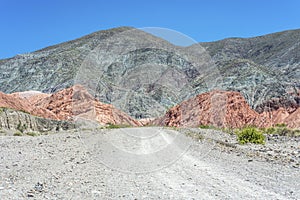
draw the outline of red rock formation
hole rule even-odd
[[[280,107],[279,109],[269,112],[265,112],[260,115],[266,116],[269,118],[270,122],[269,126],[273,126],[277,124],[285,124],[288,126],[286,127],[295,128],[300,128],[300,107],[292,112],[289,112],[290,109]]]
[[[50,111],[56,115],[60,120],[72,120],[78,118],[82,118],[91,120],[95,120],[102,124],[109,124],[107,123],[116,124],[124,124],[138,126],[141,124],[123,112],[115,108],[111,105],[102,103],[97,100],[91,95],[88,92],[85,88],[79,85],[76,85],[72,87],[55,93],[50,96],[38,101],[36,106],[44,108]]]
[[[180,126],[195,127],[201,125],[210,125],[218,127],[242,127],[248,125],[263,126],[267,126],[269,123],[268,118],[263,116],[251,109],[244,98],[241,94],[237,92],[219,91],[211,91],[213,92],[204,93],[185,101],[169,110],[164,117],[154,121],[154,124],[172,126]]]
[[[57,120],[58,118],[51,112],[46,109],[38,107],[37,107],[28,100],[23,97],[19,96],[20,95],[16,93],[12,94],[5,94],[1,92],[0,93],[0,107],[12,108],[13,109],[27,112],[33,115],[42,117],[46,118],[55,119]]]
[[[102,103],[95,99],[88,93],[86,89],[78,85],[72,87],[58,92],[51,95],[33,91],[25,92],[21,92],[9,94],[0,93],[0,107],[5,107],[12,108],[18,110],[22,110],[34,115],[46,118],[54,119],[59,120],[74,120],[78,118],[82,118],[96,121],[102,124],[123,124],[135,126],[140,126],[141,124],[123,112],[115,108],[111,105]]]
[[[12,108],[12,109],[25,111],[28,112],[31,110],[29,105],[28,102],[24,101],[23,100],[22,98],[14,96],[15,95],[5,94],[1,92],[0,93],[0,107]]]
[[[293,128],[300,128],[300,106],[297,110],[292,113],[290,113],[290,115],[283,119],[283,123],[287,125],[288,127]]]
[[[51,96],[51,94],[44,93],[37,91],[23,91],[25,92],[20,92],[12,93],[11,95],[18,98],[21,98],[22,100],[26,100],[29,104],[34,105],[35,105],[41,100],[47,97]]]
[[[238,92],[222,91],[214,91],[198,95],[172,108],[162,117],[158,119],[146,119],[138,121],[133,119],[123,112],[115,108],[111,105],[102,103],[97,100],[83,87],[79,85],[76,85],[53,94],[46,94],[33,91],[8,94],[0,93],[0,107],[6,107],[27,112],[37,116],[59,120],[75,120],[79,118],[87,119],[99,122],[101,124],[126,124],[135,126],[139,126],[148,124],[173,126],[180,127],[195,127],[201,125],[210,125],[218,127],[241,127],[251,125],[262,127],[268,127],[276,124],[283,123],[292,128],[300,128],[300,108],[284,108],[280,107],[272,111],[259,113],[251,109],[242,95]]]

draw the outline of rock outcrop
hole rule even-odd
[[[300,128],[300,107],[299,107],[296,109],[292,109],[282,108],[282,107],[278,109],[270,112],[264,112],[263,114],[267,115],[268,116],[270,120],[272,125],[281,124],[286,124],[288,127],[293,128]],[[294,111],[289,111],[292,110]]]
[[[11,118],[6,115],[6,119],[2,118],[2,128],[15,127],[21,122],[25,124],[27,123],[26,127],[33,127],[34,130],[40,129],[38,123],[42,122],[40,119],[32,124],[30,114],[58,121],[68,121],[85,120],[94,121],[103,125],[110,124],[121,124],[135,126],[141,126],[151,124],[156,125],[182,127],[195,127],[201,125],[209,125],[217,127],[229,127],[233,128],[246,126],[269,127],[274,125],[283,123],[292,128],[300,128],[300,107],[293,106],[284,108],[274,106],[272,109],[259,113],[252,109],[242,95],[238,92],[217,90],[198,95],[179,104],[173,107],[162,117],[154,119],[150,118],[139,120],[135,120],[125,113],[108,104],[101,103],[93,96],[82,85],[76,85],[72,87],[62,90],[53,94],[46,94],[32,91],[9,94],[0,93],[0,107],[11,108],[23,112],[10,112]],[[9,122],[16,121],[12,123],[5,123],[7,118]]]
[[[72,87],[65,89],[53,94],[46,94],[38,92],[21,92],[9,94],[0,93],[0,107],[11,108],[17,110],[22,111],[41,117],[56,120],[64,120],[73,121],[79,118],[95,121],[103,125],[108,124],[121,124],[135,126],[140,126],[141,123],[133,119],[123,112],[108,104],[101,103],[91,95],[88,92],[85,88],[79,85],[76,85]]]
[[[30,106],[27,101],[25,101],[19,97],[15,96],[16,95],[5,94],[1,92],[0,93],[0,107],[13,108],[11,109],[22,110],[28,112],[31,110]]]
[[[72,87],[62,90],[47,97],[43,99],[38,101],[35,106],[46,109],[54,113],[57,118],[61,120],[74,120],[77,118],[81,118],[85,119],[94,120],[104,125],[107,124],[123,124],[135,126],[139,126],[141,124],[139,122],[128,116],[128,115],[109,104],[105,104],[100,102],[91,95],[84,87],[79,85],[76,85]]]
[[[284,119],[283,123],[287,124],[288,126],[294,128],[298,128],[299,130],[300,126],[300,108],[299,108],[296,110],[288,116],[285,118]]]
[[[74,129],[77,127],[74,123],[66,121],[62,121],[47,119],[39,117],[34,116],[24,112],[8,108],[0,108],[0,129],[2,129],[2,131],[6,130],[10,130],[22,132],[29,132],[33,131],[42,132],[56,131]]]
[[[17,110],[26,112],[36,116],[40,116],[40,117],[53,119],[58,120],[58,118],[50,111],[41,107],[38,107],[34,104],[35,102],[33,98],[37,98],[33,96],[44,96],[42,97],[48,96],[47,94],[43,94],[43,95],[39,93],[35,95],[31,95],[31,98],[28,99],[26,96],[19,95],[18,93],[10,94],[5,94],[0,92],[0,107],[7,108],[11,108]]]
[[[259,113],[254,110],[250,107],[245,99],[239,92],[225,91],[214,91],[201,94],[195,97],[183,102],[172,108],[162,117],[155,120],[150,123],[157,125],[162,125],[178,127],[196,127],[200,125],[208,125],[218,127],[225,127],[238,128],[247,126],[268,127],[272,126],[276,124],[283,123],[292,128],[300,128],[299,116],[300,108],[290,114],[286,109],[280,108],[274,111]]]

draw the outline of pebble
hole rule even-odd
[[[27,197],[34,197],[33,191],[32,193],[31,191],[27,193]]]
[[[39,182],[34,186],[35,191],[42,192],[44,187],[44,184]]]

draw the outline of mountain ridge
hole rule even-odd
[[[187,47],[177,47],[162,39],[131,27],[122,27],[93,33],[71,41],[51,46],[28,54],[20,55],[4,60],[0,60],[0,91],[11,93],[19,91],[37,90],[46,93],[54,93],[78,83],[82,84],[84,78],[88,81],[99,74],[99,78],[92,83],[97,88],[89,88],[95,97],[102,102],[111,104],[136,118],[160,117],[169,108],[196,95],[216,89],[241,92],[252,108],[259,112],[275,108],[278,102],[280,107],[300,104],[299,98],[296,94],[300,87],[300,57],[298,53],[300,49],[300,29],[275,33],[251,38],[232,38],[214,42],[201,43]],[[95,65],[93,69],[97,71],[95,75],[88,71],[86,77],[77,74],[84,71],[85,63],[96,48],[100,52],[99,56],[102,60],[95,61],[108,64]],[[274,101],[280,97],[280,101]]]
[[[244,37],[228,37],[221,39],[214,40],[205,42],[201,42],[201,41],[198,43],[212,43],[219,42],[225,40],[229,40],[242,39],[240,40],[246,39],[244,40],[250,39],[264,37],[273,36],[279,34],[279,35],[288,33],[292,32],[296,32],[300,31],[300,28],[296,28],[294,29],[288,29],[274,32],[270,32],[265,34],[259,34],[254,36]]]

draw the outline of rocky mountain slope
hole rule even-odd
[[[7,93],[32,90],[41,91],[45,93],[53,93],[76,84],[83,85],[91,95],[104,103],[111,104],[135,118],[159,117],[164,114],[167,109],[183,101],[202,93],[217,89],[241,92],[251,107],[260,113],[271,110],[275,110],[281,107],[297,109],[300,103],[300,99],[297,94],[300,87],[299,57],[300,30],[287,31],[259,37],[245,39],[239,38],[231,38],[219,41],[207,43],[201,43],[185,48],[175,46],[160,38],[136,29],[128,27],[122,27],[104,31],[100,31],[72,41],[53,46],[31,53],[16,56],[9,59],[0,60],[0,91]]]
[[[249,38],[230,38],[219,41],[206,43],[200,43],[207,51],[216,64],[223,78],[220,89],[233,90],[241,92],[251,106],[259,112],[262,112],[267,109],[277,109],[279,105],[283,107],[295,106],[300,104],[300,100],[297,94],[300,87],[300,53],[300,29],[275,33],[259,37]],[[265,103],[268,99],[268,105]]]
[[[97,32],[74,41],[69,42],[46,48],[39,51],[14,57],[10,59],[2,60],[0,66],[1,75],[0,82],[0,91],[8,93],[22,91],[34,90],[52,93],[75,84],[80,84],[86,87],[92,95],[96,97],[102,102],[111,104],[137,118],[156,117],[164,113],[167,108],[180,102],[187,96],[193,92],[193,88],[188,86],[191,81],[199,74],[199,67],[205,68],[208,62],[202,51],[185,51],[184,48],[177,47],[159,38],[139,30],[126,27]]]
[[[1,86],[0,91],[7,93],[32,90],[52,93],[56,91],[73,85],[74,79],[82,62],[92,49],[98,46],[100,40],[110,37],[115,34],[130,29],[126,27],[113,29],[105,31],[96,32],[78,39],[60,44],[48,47],[35,52],[18,55],[12,58],[6,59],[0,61],[0,69],[1,73],[0,84]]]

